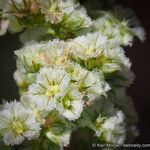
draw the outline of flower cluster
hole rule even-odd
[[[19,88],[20,94],[20,102],[15,101],[3,104],[0,110],[0,134],[5,145],[16,145],[20,144],[25,140],[36,140],[31,144],[34,150],[39,146],[39,149],[54,149],[58,146],[61,148],[69,145],[71,135],[75,130],[86,127],[94,131],[99,142],[117,144],[123,144],[130,137],[134,138],[137,134],[136,124],[138,119],[132,100],[126,93],[126,88],[131,85],[134,79],[134,75],[130,69],[131,63],[124,50],[124,46],[131,45],[135,35],[144,41],[144,29],[137,23],[133,24],[127,20],[123,20],[119,18],[116,12],[103,12],[97,20],[91,21],[86,12],[85,8],[73,0],[11,0],[6,1],[0,0],[0,9],[2,9],[0,35],[4,34],[8,28],[12,31],[17,32],[27,30],[20,36],[21,40],[25,43],[24,47],[14,52],[17,60],[17,69],[14,74],[14,78]]]
[[[17,69],[14,76],[20,88],[22,95],[21,102],[22,100],[23,105],[27,106],[33,111],[35,115],[37,120],[45,124],[43,120],[47,121],[47,116],[49,119],[49,114],[54,111],[58,113],[60,117],[65,118],[69,121],[79,120],[78,119],[84,111],[84,109],[90,107],[98,101],[109,96],[109,91],[115,88],[118,82],[114,79],[112,84],[109,80],[108,76],[114,73],[121,73],[130,69],[130,61],[125,55],[123,50],[118,43],[113,40],[109,39],[105,36],[99,32],[95,32],[67,41],[55,39],[51,41],[39,43],[30,43],[26,45],[26,46],[19,50],[15,51],[17,58]],[[117,123],[113,125],[113,128],[110,127],[110,131],[106,131],[107,125],[109,122],[116,122],[112,120],[114,120],[121,116],[124,118],[122,112],[118,111],[119,112],[114,113],[114,118],[113,116],[107,119],[103,124],[104,133],[106,134],[104,140],[108,142],[113,138],[107,137],[108,132],[112,132],[116,129]],[[53,141],[55,136],[57,137],[60,144],[60,135],[53,135],[49,130],[45,135]],[[125,132],[124,126],[122,132],[121,128],[120,134],[124,136]],[[96,135],[98,135],[98,129],[95,128],[92,130],[96,130]],[[113,139],[115,143],[115,141],[120,140],[119,136],[117,139]],[[67,131],[65,135],[69,133],[72,131]],[[125,79],[120,79],[123,83]],[[100,137],[104,134],[99,134]],[[123,119],[120,121],[123,122]]]
[[[32,32],[34,37],[38,39],[39,41],[42,37],[38,37],[34,36],[34,30],[36,30],[36,32],[41,32],[37,35],[39,36],[43,36],[43,39],[47,33],[48,37],[49,36],[64,38],[74,37],[78,35],[80,35],[87,32],[90,28],[92,24],[91,18],[87,16],[87,14],[85,8],[83,7],[78,3],[73,0],[20,0],[1,0],[0,3],[0,9],[2,9],[1,16],[2,24],[2,28],[1,35],[6,33],[6,31],[7,27],[9,31],[14,32],[19,32],[24,30],[24,29],[28,30],[24,33],[25,35],[29,32]],[[4,20],[6,20],[5,22],[4,24]],[[40,30],[42,27],[42,31]],[[24,41],[26,40],[28,39],[24,39]],[[44,35],[43,33],[44,30]]]
[[[37,43],[31,44],[26,46],[20,50],[15,51],[17,58],[18,69],[15,73],[15,78],[19,85],[27,81],[24,81],[24,76],[27,76],[25,79],[30,78],[30,84],[26,84],[26,91],[25,91],[27,99],[29,99],[31,103],[33,103],[40,108],[39,109],[44,111],[48,113],[54,109],[58,111],[62,115],[66,118],[70,120],[74,120],[80,117],[80,115],[82,112],[85,100],[91,102],[98,98],[102,96],[106,96],[108,91],[110,90],[110,86],[105,80],[104,74],[99,70],[93,67],[93,70],[89,70],[85,67],[79,64],[78,62],[74,61],[75,49],[78,50],[78,48],[74,47],[74,41],[64,42],[66,41],[60,41],[57,39],[55,40],[46,42],[41,44]],[[25,90],[25,87],[20,86],[21,89]],[[22,69],[23,76],[20,76],[21,72]],[[92,34],[88,36],[93,36]]]
[[[145,40],[145,33],[144,29],[140,26],[140,23],[137,18],[133,11],[130,9],[123,9],[122,7],[119,6],[115,7],[113,11],[107,12],[101,11],[103,12],[98,12],[100,13],[100,17],[95,20],[93,29],[96,30],[100,31],[110,39],[113,39],[119,42],[121,45],[126,46],[131,46],[133,41],[133,37],[135,36],[139,38],[142,42]]]

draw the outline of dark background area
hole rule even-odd
[[[141,22],[146,31],[147,37],[146,41],[142,44],[136,39],[134,43],[133,47],[127,49],[127,53],[130,58],[132,62],[132,68],[136,76],[135,82],[129,90],[130,94],[132,97],[134,101],[140,119],[139,122],[140,136],[137,138],[136,143],[150,143],[150,86],[149,88],[150,82],[150,12],[149,8],[150,4],[150,1],[144,0],[118,0],[119,4],[120,3],[124,6],[131,7],[135,11]]]
[[[133,45],[134,46],[130,48],[126,48],[127,55],[129,56],[132,62],[132,69],[134,72],[136,76],[135,82],[129,90],[129,92],[133,99],[138,113],[140,118],[138,128],[139,126],[140,131],[140,135],[135,142],[138,143],[150,143],[150,60],[150,6],[150,1],[146,0],[116,0],[116,4],[120,4],[124,7],[131,7],[136,13],[146,31],[147,35],[147,39],[143,44],[137,39],[136,38]],[[19,38],[18,35],[16,35],[6,34],[5,36],[1,37],[0,38],[0,99],[3,100],[12,100],[17,99],[19,98],[18,94],[18,90],[16,86],[15,82],[13,78],[13,71],[14,73],[16,67],[15,64],[15,58],[13,52],[15,50],[22,46],[19,42]],[[100,2],[101,0],[82,0],[82,3],[89,3],[88,6],[90,8],[98,1]],[[96,5],[97,7],[98,9],[98,5]]]

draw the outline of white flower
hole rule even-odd
[[[97,98],[103,95],[106,96],[106,92],[110,90],[110,87],[107,82],[105,82],[102,75],[97,71],[94,71],[87,73],[85,77],[82,79],[81,80],[78,86],[79,86],[79,91],[85,94],[85,96],[86,96],[91,100],[95,100],[95,98]]]
[[[46,0],[47,1],[41,1],[40,7],[42,12],[45,16],[46,21],[50,21],[53,24],[57,24],[61,22],[72,29],[76,27],[80,28],[84,27],[85,28],[90,26],[92,22],[90,18],[87,15],[85,8],[81,7],[78,2],[77,4],[74,0],[67,0],[63,1],[63,0],[50,1],[50,2]],[[78,23],[80,22],[81,24],[81,20],[82,20],[82,24],[79,25]],[[71,23],[73,23],[73,22],[77,24],[72,24],[72,28],[71,26]]]
[[[55,108],[56,108],[56,100],[61,97],[65,94],[66,90],[68,87],[70,81],[70,77],[66,72],[66,71],[62,69],[52,68],[42,68],[38,74],[37,75],[36,83],[31,85],[29,88],[28,94],[29,94],[28,98],[35,103],[40,107],[44,105],[45,106],[45,110],[50,111]]]
[[[76,10],[79,6],[80,8],[80,4],[76,2],[74,1],[76,0],[64,0],[66,1],[62,0],[56,0],[57,5],[60,11],[66,14],[69,14]]]
[[[133,37],[136,36],[142,41],[146,40],[145,39],[145,32],[143,28],[141,27],[139,22],[132,10],[128,9],[123,9],[120,7],[115,7],[115,9],[113,11],[109,12],[103,12],[100,18],[97,19],[94,24],[95,30],[102,32],[105,35],[110,39],[113,39],[118,40],[118,41],[121,45],[128,46],[128,45],[131,46],[133,41]]]
[[[68,146],[70,142],[71,135],[72,134],[68,132],[68,133],[63,134],[61,137],[62,145],[64,145],[64,147]]]
[[[54,143],[58,145],[62,148],[65,146],[65,147],[68,146],[69,142],[70,144],[71,130],[70,128],[69,130],[67,126],[60,117],[58,120],[55,118],[54,119],[55,121],[53,122],[52,120],[50,127],[49,127],[47,132],[45,133],[46,137]],[[50,118],[51,120],[51,115]],[[55,117],[57,116],[53,116]]]
[[[23,26],[20,23],[20,21],[18,21],[18,18],[22,18],[21,19],[26,16],[26,9],[28,9],[29,12],[29,8],[26,8],[29,6],[29,0],[10,0],[4,1],[6,0],[1,0],[0,3],[0,9],[2,10],[3,16],[3,17],[8,19],[9,21],[9,23],[8,30],[13,33],[16,32],[21,32],[19,31],[23,30]]]
[[[74,0],[64,0],[66,1],[60,0],[49,0],[51,1],[47,0],[43,1],[44,0],[39,0],[39,4],[41,5],[39,5],[43,14],[45,14],[46,21],[50,21],[52,24],[56,24],[62,21],[63,20],[63,16],[66,14],[69,14],[73,12],[79,5],[78,3],[76,4]]]
[[[21,91],[19,91],[21,95],[25,92],[27,92],[27,90],[30,84],[31,85],[35,80],[35,74],[27,73],[23,72],[19,70],[16,70],[14,73],[14,78],[16,82],[19,87],[19,90]]]
[[[35,120],[34,115],[33,115],[31,110],[24,108],[22,104],[19,102],[13,101],[15,102],[7,103],[5,104],[3,110],[0,111],[0,132],[3,137],[3,140],[6,145],[17,145],[23,142],[25,139],[26,138],[29,140],[33,139],[38,138],[40,131],[40,124]]]
[[[102,33],[108,37],[109,39],[113,39],[113,38],[117,40],[120,44],[122,44],[126,46],[131,44],[133,40],[133,36],[131,32],[129,31],[127,26],[127,22],[120,22],[115,20],[111,15],[107,14],[104,16],[103,16],[95,21],[95,26],[96,30],[100,31]]]
[[[131,63],[129,59],[130,58],[127,58],[123,49],[116,44],[114,43],[108,42],[104,48],[102,55],[102,58],[103,56],[105,60],[106,58],[106,63],[104,60],[104,66],[103,64],[102,70],[106,71],[104,72],[112,72],[108,70],[110,69],[111,70],[126,70],[130,69],[131,65]],[[121,69],[122,68],[124,69]]]
[[[57,104],[57,109],[60,113],[60,114],[66,118],[71,121],[72,120],[74,120],[79,118],[83,110],[83,103],[84,105],[83,99],[82,101],[83,95],[76,89],[69,89],[65,96],[60,99]]]
[[[45,66],[64,66],[68,65],[68,64],[70,61],[70,55],[69,44],[68,46],[67,42],[61,41],[59,39],[55,39],[52,41],[50,41],[46,43],[45,44],[39,57],[40,60],[44,67]]]
[[[89,71],[85,68],[81,67],[82,66],[77,63],[73,63],[73,62],[69,64],[66,69],[69,74],[70,75],[72,80],[78,82],[84,78],[88,72]]]
[[[39,56],[42,49],[43,44],[41,42],[40,44],[36,43],[31,43],[29,44],[28,44],[24,47],[22,49],[18,50],[15,51],[15,54],[18,58],[19,63],[25,68],[27,72],[33,73],[39,71],[39,70],[41,66]]]
[[[35,103],[29,99],[27,93],[25,93],[20,99],[21,102],[25,108],[27,108],[31,109],[33,114],[35,117],[36,121],[40,123],[42,126],[45,122],[45,118],[47,117],[48,113],[49,112],[45,111],[45,104],[44,106],[41,102],[38,106],[37,103]],[[40,104],[40,108],[39,106]]]
[[[122,49],[119,45],[117,41],[107,39],[106,36],[103,35],[99,32],[94,32],[96,33],[92,33],[88,34],[85,36],[78,37],[73,40],[70,42],[71,48],[73,52],[73,56],[75,60],[76,61],[80,63],[85,65],[85,67],[91,70],[91,69],[98,68],[102,70],[103,72],[110,73],[115,71],[120,70],[124,68],[130,68],[130,64],[131,66],[129,59],[127,58],[126,57],[123,50]]]
[[[109,141],[107,142],[111,141],[116,142],[118,144],[123,144],[125,140],[125,130],[124,125],[120,125],[122,124],[124,120],[124,116],[122,112],[120,111],[118,111],[116,115],[116,116],[108,118],[104,123],[102,126],[102,128],[106,131],[104,132],[108,132],[105,135],[106,141]],[[116,134],[120,134],[120,135],[119,139],[118,137],[116,138],[115,136],[115,131],[116,133]]]
[[[72,45],[72,50],[76,58],[77,57],[78,57],[85,60],[89,58],[94,58],[98,56],[101,53],[102,49],[101,51],[101,46],[105,44],[107,40],[108,39],[99,32],[95,33],[90,33],[85,36],[78,37],[73,40],[70,44]]]
[[[74,86],[76,88],[83,94],[91,100],[96,100],[94,99],[103,95],[105,96],[107,95],[106,92],[110,90],[110,86],[104,81],[104,77],[103,76],[99,71],[95,70],[90,72],[85,68],[81,67],[79,64],[75,63],[72,63],[68,66],[67,71],[71,77],[71,78],[73,81],[72,86]]]
[[[69,27],[74,30],[77,29],[87,28],[91,27],[92,23],[93,23],[90,17],[88,16],[86,11],[84,7],[81,7],[81,8],[74,11],[67,16],[65,17],[67,17],[65,21],[62,22],[67,26],[65,27]]]
[[[99,117],[96,122],[96,135],[102,139],[103,140],[109,143],[122,144],[124,143],[126,137],[125,134],[126,132],[124,120],[124,114],[120,111],[116,111],[112,117],[108,117],[107,119],[107,117],[101,118],[101,114]]]
[[[70,132],[66,132],[61,135],[56,135],[54,134],[50,131],[46,133],[47,138],[51,140],[55,143],[61,145],[59,146],[64,146],[65,147],[69,145],[70,141],[71,133]]]
[[[51,22],[52,24],[56,24],[61,22],[63,18],[63,14],[64,15],[62,11],[59,9],[58,5],[59,1],[58,0],[54,1],[53,0],[47,1],[48,0],[44,1],[41,1],[41,0],[37,3],[39,3],[39,8],[40,6],[41,11],[44,15],[45,16],[45,20],[48,22]]]

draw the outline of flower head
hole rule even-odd
[[[50,0],[44,0],[46,1],[39,0],[38,2],[39,4],[40,9],[41,7],[41,11],[45,16],[46,21],[50,21],[52,24],[56,24],[62,21],[65,14],[69,14],[73,12],[74,10],[75,12],[75,8],[76,8],[80,5],[78,4],[77,4],[73,1],[75,0],[65,0],[67,1],[59,0],[52,0],[48,1]]]
[[[77,4],[74,0],[67,0],[65,1],[61,0],[58,0],[54,1],[45,1],[40,2],[41,11],[44,15],[47,23],[51,23],[51,25],[48,25],[48,30],[47,28],[48,33],[55,37],[63,39],[67,39],[72,38],[85,33],[89,32],[90,28],[91,30],[92,23],[91,18],[88,16],[86,11],[85,8],[80,6],[78,2]]]
[[[29,140],[33,139],[38,138],[38,137],[40,133],[40,125],[36,120],[33,115],[31,110],[27,109],[19,102],[13,101],[15,102],[7,103],[5,104],[3,109],[0,112],[0,132],[3,137],[3,140],[6,145],[17,145],[23,142],[25,139],[26,138]]]
[[[101,16],[101,17],[96,20],[94,24],[95,30],[97,30],[101,32],[105,35],[110,39],[114,39],[119,41],[118,42],[122,45],[126,46],[130,45],[131,46],[133,41],[133,37],[136,36],[142,41],[146,40],[145,39],[145,32],[143,28],[141,27],[139,22],[136,16],[131,9],[123,9],[119,6],[117,7],[115,7],[114,10],[111,11],[106,13],[104,11]]]
[[[47,138],[57,144],[61,146],[61,147],[65,147],[69,145],[71,136],[71,133],[69,132],[64,133],[61,135],[56,135],[49,131],[49,132],[46,133]]]
[[[37,73],[37,78],[35,83],[30,86],[29,89],[28,93],[29,95],[29,99],[34,102],[39,106],[37,107],[41,107],[41,104],[45,106],[45,110],[50,111],[55,108],[56,108],[56,100],[64,95],[67,88],[68,88],[70,80],[70,76],[66,73],[66,71],[62,69],[52,68],[42,68],[38,74]]]
[[[103,102],[103,100],[96,105],[99,105],[94,107],[96,108],[92,108],[94,111],[95,114],[95,110],[99,115],[96,119],[95,122],[92,123],[92,125],[88,125],[95,131],[97,137],[102,141],[104,142],[116,144],[123,144],[126,138],[126,128],[125,115],[119,110],[115,108],[113,103],[109,101],[105,100]],[[91,115],[90,113],[89,115]]]
[[[84,105],[83,99],[82,101],[83,95],[76,89],[69,89],[65,96],[60,99],[57,104],[57,109],[60,113],[61,115],[70,120],[74,120],[79,118],[81,114],[81,113],[83,110],[83,103]]]
[[[124,118],[124,114],[120,111],[116,111],[113,116],[106,118],[108,117],[102,117],[100,114],[96,121],[95,126],[96,136],[98,136],[101,140],[109,143],[122,144],[124,143],[126,137],[125,136],[126,131],[125,127]]]
[[[71,77],[71,81],[72,80],[76,82],[78,82],[84,78],[88,72],[88,70],[77,63],[71,62],[66,68],[66,69],[68,73]]]
[[[97,71],[91,71],[93,72],[89,72],[84,76],[85,77],[81,79],[79,83],[77,83],[77,85],[79,89],[80,92],[85,94],[85,96],[86,96],[91,100],[89,101],[94,100],[99,97],[104,95],[105,96],[106,96],[106,92],[110,90],[110,87],[108,83],[104,81],[103,76]]]
[[[124,68],[130,68],[130,63],[129,59],[125,56],[124,52],[117,42],[113,40],[110,40],[103,35],[99,32],[95,32],[97,33],[92,33],[88,34],[85,36],[78,37],[71,41],[71,47],[73,55],[74,60],[80,63],[80,64],[84,64],[87,69],[91,70],[95,68],[101,69],[104,73],[110,73],[115,71],[120,70]]]
[[[42,105],[42,103],[40,103],[40,108],[38,104],[37,106],[37,103],[32,101],[28,98],[28,94],[26,93],[22,95],[20,99],[21,102],[24,107],[30,109],[32,112],[37,122],[39,122],[42,126],[45,122],[45,118],[47,117],[48,113],[49,112],[45,111],[45,105]]]
[[[89,71],[85,68],[80,66],[79,64],[75,63],[70,63],[72,64],[68,65],[67,71],[71,77],[72,85],[73,86],[78,89],[81,93],[91,101],[91,100],[95,100],[98,96],[99,97],[103,95],[105,96],[107,95],[106,92],[110,90],[110,87],[107,82],[104,81],[104,76],[97,70]]]
[[[62,67],[68,65],[68,64],[70,61],[70,53],[69,44],[68,46],[67,42],[61,41],[57,39],[55,39],[55,40],[47,42],[43,48],[41,54],[40,52],[39,59],[40,59],[43,66],[60,66]]]
[[[8,29],[9,31],[14,33],[15,32],[19,32],[23,30],[23,29],[29,25],[28,23],[30,22],[31,23],[31,17],[33,20],[33,16],[39,12],[39,8],[36,6],[35,1],[31,0],[33,1],[27,0],[10,0],[4,1],[6,0],[1,0],[0,3],[0,8],[2,11],[4,15],[3,14],[3,18],[7,18],[9,21],[9,25]],[[29,22],[25,22],[23,21],[28,20]]]
[[[47,138],[56,144],[60,145],[60,147],[66,146],[64,147],[68,146],[69,142],[70,144],[71,131],[67,129],[64,123],[60,121],[58,122],[53,123],[47,132],[46,135]]]
[[[76,58],[77,57],[78,57],[84,60],[91,58],[96,58],[101,52],[102,47],[105,43],[106,45],[107,38],[104,36],[99,32],[92,34],[90,33],[85,36],[78,37],[76,38],[72,41],[71,42],[72,46],[72,50]]]
[[[18,63],[19,63],[24,67],[27,72],[32,73],[38,72],[41,66],[39,56],[42,49],[43,44],[33,43],[31,43],[27,45],[20,50],[15,51],[15,54],[18,58]]]
[[[92,21],[90,17],[88,16],[86,11],[84,7],[82,7],[74,11],[68,15],[65,16],[65,20],[63,22],[64,25],[69,28],[73,30],[73,32],[76,28],[77,29],[79,30],[88,28],[88,30],[91,26],[93,22]],[[78,32],[77,30],[76,32]]]
[[[14,78],[19,88],[19,91],[21,95],[25,93],[26,91],[27,93],[28,88],[35,80],[35,74],[27,73],[19,69],[17,69],[14,73]]]

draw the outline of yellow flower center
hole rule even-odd
[[[62,100],[64,108],[69,109],[73,108],[72,107],[72,102],[73,98],[68,94],[63,98],[63,102]]]
[[[97,58],[96,63],[98,66],[101,66],[106,63],[110,61],[109,60],[106,56],[102,54],[102,55]]]
[[[59,87],[56,83],[55,85],[49,86],[49,87],[46,92],[46,95],[49,97],[53,97],[57,94],[55,93],[58,93],[59,89]]]
[[[73,70],[71,73],[71,74],[73,78],[77,78],[79,73],[77,70]]]
[[[37,119],[41,118],[41,112],[38,110],[40,109],[34,108],[34,112]]]
[[[18,121],[14,121],[12,124],[12,127],[14,131],[18,134],[23,134],[21,133],[25,132],[25,125],[22,123]]]
[[[68,57],[66,56],[62,56],[57,58],[56,57],[55,63],[56,65],[60,65],[64,64],[68,61]]]
[[[66,100],[64,105],[65,105],[66,108],[70,108],[71,105],[71,101],[70,100]]]
[[[104,122],[106,118],[104,117],[99,116],[99,117],[96,121],[96,126],[97,128],[101,128],[101,127]]]
[[[85,53],[88,54],[92,54],[97,50],[94,48],[89,48],[87,49],[86,49]]]

